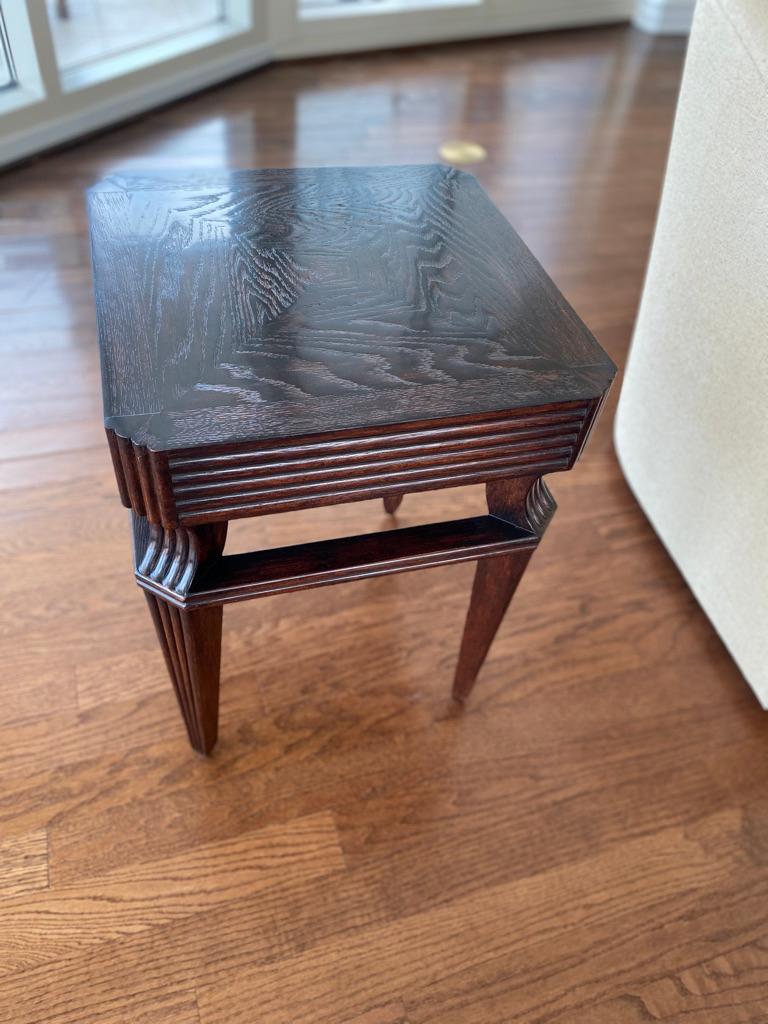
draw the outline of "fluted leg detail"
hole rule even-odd
[[[221,643],[223,611],[221,605],[194,609],[180,609],[144,591],[191,744],[198,753],[209,754],[217,741]]]

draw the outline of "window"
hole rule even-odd
[[[223,0],[170,0],[162,4],[154,0],[47,0],[48,15],[59,68],[63,71],[71,71],[105,59],[125,55],[146,46],[178,39],[180,35],[213,26],[224,20]]]
[[[7,57],[0,48],[0,167],[32,153],[108,125],[217,82],[265,64],[270,59],[263,5],[267,0],[26,0],[0,0],[7,31]]]
[[[6,25],[3,13],[2,5],[0,3],[0,89],[6,89],[16,85],[18,81]]]

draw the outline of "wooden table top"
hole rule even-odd
[[[562,408],[590,421],[614,374],[613,364],[473,176],[440,165],[244,171],[107,178],[90,191],[89,199],[106,424],[115,434],[154,451],[170,453],[309,437],[361,436],[420,423],[433,427]]]

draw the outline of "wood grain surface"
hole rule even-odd
[[[274,66],[0,177],[0,511],[3,578],[0,599],[0,1020],[21,1024],[204,1024],[241,1021],[351,1024],[766,1024],[768,1013],[768,722],[624,485],[611,448],[612,395],[577,471],[552,478],[559,513],[517,593],[468,708],[452,711],[446,687],[458,650],[473,567],[459,564],[238,604],[226,609],[221,743],[208,763],[190,754],[142,596],[128,587],[127,513],[120,509],[105,447],[83,191],[99,178],[174,168],[360,164],[429,163],[447,137],[474,138],[490,152],[477,177],[617,363],[625,358],[650,243],[683,55],[683,43],[614,28]],[[479,487],[407,495],[392,520],[378,500],[238,521],[229,530],[232,553],[473,517],[486,511]]]
[[[106,423],[119,434],[158,450],[310,434],[472,414],[601,397],[614,373],[609,359],[473,176],[453,168],[431,164],[414,166],[236,170],[220,176],[116,176],[99,183],[89,195],[95,285],[104,378]]]

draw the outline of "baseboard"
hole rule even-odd
[[[695,4],[695,0],[638,0],[633,19],[633,25],[648,33],[663,35],[686,35],[690,32]]]
[[[282,59],[409,46],[538,31],[623,22],[631,18],[634,5],[633,0],[519,0],[507,10],[485,14],[481,20],[471,8],[444,12],[438,20],[428,11],[409,14],[407,19],[387,14],[351,17],[331,22],[314,21],[312,34],[304,33],[301,39],[274,39],[273,43],[276,59]],[[377,30],[373,45],[369,22],[373,16],[377,19]]]
[[[0,166],[11,164],[39,152],[73,140],[175,100],[243,73],[254,70],[272,61],[273,55],[270,47],[251,45],[235,52],[200,60],[196,66],[123,92],[119,96],[100,99],[73,112],[60,113],[2,138],[2,152]]]

